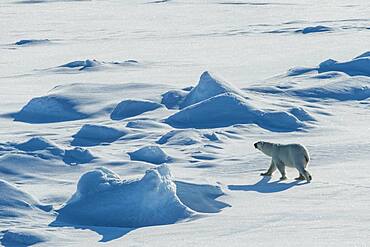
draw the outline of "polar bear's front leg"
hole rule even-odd
[[[280,180],[285,180],[287,179],[285,169],[285,164],[283,162],[279,161],[276,165],[278,169],[282,176],[281,176]]]
[[[271,163],[269,168],[267,172],[263,173],[260,174],[263,176],[271,176],[274,171],[276,170],[276,166],[274,161],[272,160],[271,159]]]

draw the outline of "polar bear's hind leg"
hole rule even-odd
[[[312,177],[308,171],[304,168],[306,165],[301,163],[295,164],[295,165],[300,174],[300,176],[295,180],[301,180],[305,179],[308,183],[309,182],[312,180]]]
[[[295,180],[305,180],[305,177],[300,173],[299,172],[299,177],[295,178]]]

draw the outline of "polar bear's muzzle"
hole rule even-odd
[[[257,149],[258,148],[257,143],[254,143],[254,147]]]

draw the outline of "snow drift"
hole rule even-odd
[[[37,45],[41,44],[45,44],[50,43],[50,40],[46,39],[23,39],[21,40],[20,40],[14,43],[14,45],[21,46]]]
[[[308,72],[315,71],[319,73],[332,72],[342,72],[350,76],[370,76],[370,52],[366,52],[348,61],[341,62],[331,59],[326,60],[322,62],[316,67],[309,68],[301,67],[294,68],[288,71],[288,76],[294,76],[301,75]]]
[[[94,59],[90,60],[91,59],[88,59],[84,61],[76,61],[70,62],[66,64],[64,64],[58,67],[71,68],[78,68],[80,70],[85,70],[83,69],[98,67],[102,65],[102,63]]]
[[[315,86],[307,88],[287,90],[289,91],[286,91],[292,95],[303,98],[328,99],[332,99],[340,101],[358,100],[362,100],[366,99],[370,97],[370,80],[366,78],[361,79],[348,79],[340,81],[334,82],[330,82],[320,86]]]
[[[323,62],[316,68],[295,68],[290,70],[287,76],[280,77],[277,85],[271,86],[260,86],[249,88],[247,89],[251,91],[269,94],[281,94],[298,97],[310,101],[328,100],[347,101],[355,100],[359,101],[367,99],[370,97],[370,52],[366,52],[347,62],[340,62],[330,59]],[[294,115],[297,115],[293,112],[290,112]]]
[[[20,150],[27,152],[33,152],[43,150],[49,151],[51,154],[56,155],[61,155],[65,152],[61,149],[55,144],[45,138],[37,136],[36,136],[22,143],[15,144],[14,147]]]
[[[129,132],[125,131],[111,127],[109,127],[102,125],[86,124],[82,126],[82,128],[74,135],[73,136],[74,138],[70,145],[77,146],[91,146],[98,145],[104,143],[109,143],[113,142],[117,140],[128,133]]]
[[[123,110],[123,114],[141,114],[143,110],[147,111],[148,109],[163,106],[158,103],[154,103],[160,101],[160,95],[169,87],[161,84],[151,84],[137,83],[117,84],[74,83],[74,84],[59,85],[53,88],[47,95],[31,99],[19,112],[11,114],[15,121],[30,123],[48,123],[77,120],[93,117],[105,116],[112,113],[112,105],[115,105],[124,98],[132,98],[138,91],[143,95],[143,99],[135,103],[128,110]]]
[[[54,95],[49,95],[31,99],[19,112],[14,114],[14,121],[20,121],[30,123],[48,123],[64,121],[70,121],[75,120],[82,119],[87,117],[87,115],[80,112],[76,109],[76,105],[72,99],[66,98],[62,96]]]
[[[131,160],[142,161],[151,163],[156,164],[160,164],[165,163],[170,161],[171,159],[160,147],[156,146],[145,146],[133,152],[128,153],[131,159]]]
[[[88,70],[98,69],[104,66],[119,65],[124,66],[137,65],[138,63],[137,61],[133,60],[128,60],[121,62],[109,62],[99,61],[95,59],[88,59],[84,60],[78,60],[66,63],[55,68],[58,69],[64,69],[81,71]]]
[[[326,32],[333,31],[333,29],[329,27],[320,25],[316,26],[314,26],[306,27],[300,30],[295,31],[298,33],[307,34],[311,33]]]
[[[334,81],[332,80],[324,83],[320,80],[320,84],[316,85],[311,82],[311,85],[305,86],[299,86],[286,89],[282,89],[277,86],[258,87],[250,88],[247,90],[268,94],[281,94],[298,97],[309,101],[313,100],[317,101],[322,100],[327,100],[348,101],[355,100],[359,101],[364,100],[370,97],[370,79],[366,78],[347,78],[342,76],[338,76],[338,80]],[[308,77],[309,80],[316,79],[313,77]],[[295,113],[291,111],[292,115],[296,115]]]
[[[86,173],[82,175],[78,183],[76,192],[59,211],[59,214],[56,220],[55,224],[72,224],[88,226],[123,227],[135,228],[147,226],[169,224],[191,217],[194,213],[183,204],[176,195],[176,186],[172,181],[169,169],[165,166],[161,166],[154,169],[148,170],[144,176],[140,180],[128,181],[122,180],[117,174],[105,168],[100,168]]]
[[[202,135],[199,131],[190,129],[188,130],[172,130],[160,137],[160,139],[156,142],[159,144],[178,145],[182,146],[186,145],[190,145],[197,144],[202,142]]]
[[[243,92],[236,88],[230,84],[223,80],[218,78],[206,70],[201,76],[197,85],[197,86],[192,89],[183,100],[180,106],[180,109],[184,108],[210,98],[214,96],[219,95],[225,93],[232,93],[243,97]]]
[[[75,148],[66,150],[65,151],[63,159],[64,162],[71,165],[82,164],[88,163],[92,161],[92,160],[96,158],[91,154],[89,150],[78,147]]]
[[[315,121],[315,118],[310,115],[306,110],[301,107],[294,107],[292,108],[288,111],[298,119],[301,121]]]
[[[11,229],[12,230],[7,230],[3,232],[4,234],[1,240],[0,241],[1,244],[5,246],[24,247],[47,241],[48,239],[44,234],[40,234],[37,230]]]
[[[165,105],[168,109],[175,109],[179,108],[182,104],[185,98],[189,92],[182,90],[171,90],[167,92],[163,94],[162,93],[162,97],[161,104]]]
[[[166,124],[161,123],[151,120],[142,120],[138,119],[140,120],[134,120],[127,123],[126,126],[127,128],[144,129],[149,129],[147,128],[154,129],[162,129],[168,127]]]
[[[165,119],[165,122],[176,128],[211,128],[226,127],[235,124],[256,124],[263,128],[273,131],[293,131],[298,130],[304,127],[304,124],[293,115],[287,112],[267,112],[255,109],[245,99],[238,95],[231,93],[224,93],[190,106],[176,113]]]
[[[222,208],[229,207],[231,206],[226,203],[215,200],[217,198],[221,196],[225,195],[220,186],[216,185],[200,184],[193,184],[185,182],[180,181],[176,181],[177,193],[178,196],[183,203],[193,210],[197,212],[208,213],[216,213],[220,212]]]
[[[43,137],[35,136],[24,142],[18,143],[13,143],[9,142],[3,145],[0,144],[0,151],[4,151],[8,154],[12,152],[18,154],[20,153],[47,160],[54,159],[61,159],[67,164],[73,165],[80,164],[88,163],[96,158],[91,154],[89,150],[78,147],[71,149],[67,149],[65,150],[60,148],[54,143]]]
[[[370,76],[370,52],[366,52],[361,55],[349,61],[343,62],[339,62],[335,60],[331,59],[329,59],[321,63],[320,64],[318,70],[319,73],[331,71],[338,71],[343,72],[351,76]]]
[[[162,107],[162,105],[158,103],[146,100],[124,100],[117,105],[111,114],[111,119],[114,120],[121,120],[127,118],[136,116],[149,111],[152,111],[158,108]]]
[[[52,206],[43,205],[31,195],[17,188],[11,184],[3,180],[0,180],[0,218],[8,218],[21,217],[25,215],[34,210],[39,211],[39,210],[46,211],[50,211]]]

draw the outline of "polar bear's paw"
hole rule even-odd
[[[266,172],[259,174],[262,176],[271,176],[273,174]]]
[[[295,178],[295,180],[302,181],[300,180],[305,180],[305,177],[304,176],[300,174],[299,177]]]
[[[287,180],[287,177],[286,176],[282,176],[279,180],[282,181]]]

